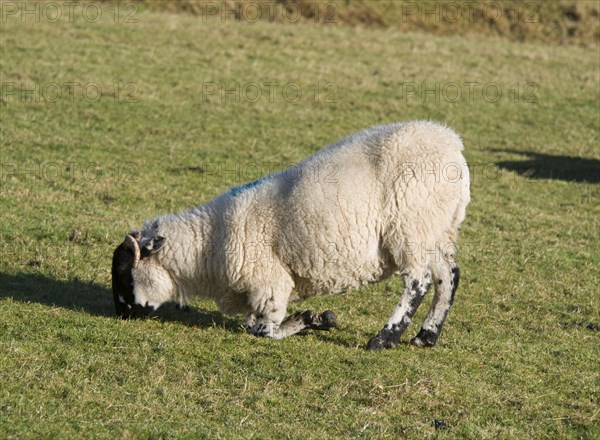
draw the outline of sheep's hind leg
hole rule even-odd
[[[252,316],[246,322],[245,327],[249,332],[255,335],[275,339],[282,339],[306,329],[321,330],[327,330],[337,327],[337,319],[335,314],[329,310],[319,314],[308,310],[303,312],[299,312],[289,316],[279,324],[263,322],[260,318],[256,319]]]
[[[458,267],[453,261],[446,264],[442,264],[438,271],[434,269],[435,287],[435,294],[425,320],[417,336],[411,340],[411,344],[420,347],[431,347],[435,345],[442,329],[443,325],[454,299],[454,296],[457,289],[460,277],[460,272]]]
[[[418,276],[408,274],[404,275],[405,288],[403,294],[392,315],[382,330],[367,343],[367,350],[377,350],[391,348],[395,347],[398,343],[402,334],[411,322],[414,315],[417,309],[421,303],[431,283],[431,272],[427,271],[422,275]]]

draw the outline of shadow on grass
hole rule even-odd
[[[79,280],[65,281],[56,280],[36,273],[24,273],[13,275],[0,273],[0,299],[9,298],[22,303],[36,303],[50,307],[57,307],[67,310],[79,311],[94,316],[116,319],[112,293],[110,289],[94,283]],[[187,310],[178,310],[174,304],[165,304],[152,315],[152,319],[156,319],[165,322],[176,322],[192,327],[207,328],[215,326],[222,327],[232,332],[239,333],[246,332],[242,329],[240,321],[213,310],[205,310],[192,307]],[[351,347],[350,343],[334,333],[340,329],[329,331],[306,330],[292,337],[301,337],[313,332],[319,339],[342,346]]]
[[[291,337],[295,337],[298,335],[307,335],[309,331],[314,334],[316,338],[324,342],[328,343],[342,347],[349,348],[355,348],[356,344],[351,342],[338,333],[343,332],[348,330],[343,328],[322,331],[316,330],[308,330],[297,334]],[[366,344],[369,338],[365,337],[364,340],[365,341],[363,345],[366,347]]]
[[[527,152],[505,149],[496,149],[495,152],[509,153],[522,155],[528,158],[524,160],[502,161],[496,162],[497,166],[504,169],[515,172],[525,177],[533,179],[554,179],[573,182],[600,183],[600,160],[567,156],[556,156],[532,152]]]
[[[70,281],[60,281],[39,274],[27,273],[12,275],[0,273],[0,299],[8,298],[25,303],[36,303],[47,306],[85,312],[90,315],[116,319],[112,294],[111,290],[97,284],[78,280]],[[241,331],[239,322],[216,311],[203,310],[191,307],[189,311],[178,310],[171,304],[165,304],[153,315],[153,319],[169,322],[178,322],[188,326],[203,327],[221,326],[233,331]]]

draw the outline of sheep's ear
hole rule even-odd
[[[163,246],[165,242],[165,238],[161,236],[156,236],[152,241],[152,252],[156,252],[157,251]]]
[[[143,244],[141,251],[142,258],[153,254],[160,250],[164,244],[166,240],[163,236],[155,236]]]

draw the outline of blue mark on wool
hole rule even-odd
[[[265,178],[263,177],[251,182],[235,187],[229,190],[229,195],[233,197],[237,196],[247,190],[254,187],[259,185],[264,182]]]

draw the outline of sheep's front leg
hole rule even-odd
[[[328,330],[337,327],[337,318],[334,312],[328,310],[322,313],[315,313],[309,310],[302,312],[298,312],[286,318],[280,326],[280,330],[284,337],[297,333],[305,329],[322,330]]]
[[[410,274],[404,276],[405,286],[403,294],[392,315],[382,330],[368,342],[367,349],[372,350],[377,350],[391,348],[395,347],[398,343],[402,334],[411,322],[414,315],[417,309],[421,303],[431,283],[431,273],[428,271],[421,276],[414,276]]]
[[[245,327],[247,331],[255,335],[275,339],[282,339],[306,329],[323,330],[327,330],[331,328],[337,327],[337,319],[335,314],[329,310],[322,313],[315,313],[308,310],[304,312],[299,312],[289,316],[280,323],[270,322],[261,317],[256,318],[254,315],[250,315],[246,322]]]

